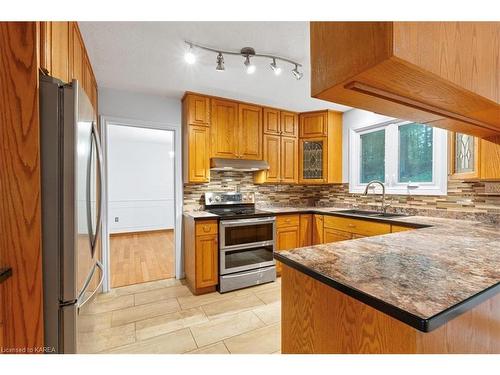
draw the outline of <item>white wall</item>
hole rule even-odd
[[[349,139],[350,129],[354,129],[367,126],[374,124],[377,124],[393,120],[394,118],[359,109],[353,109],[343,113],[343,142],[342,146],[343,156],[343,168],[342,172],[343,176],[343,182],[349,182]]]
[[[131,92],[105,88],[99,88],[99,114],[110,117],[115,117],[145,121],[151,121],[176,127],[181,127],[181,103],[180,99],[169,98],[164,96],[152,95]]]
[[[108,173],[109,229],[110,233],[141,231],[174,228],[175,215],[174,200],[174,139],[172,131],[113,125],[108,126]]]

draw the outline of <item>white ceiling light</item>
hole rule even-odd
[[[229,51],[200,45],[189,41],[184,41],[190,48],[185,57],[186,61],[192,65],[195,61],[195,57],[191,50],[194,48],[198,48],[217,53],[217,64],[216,71],[225,71],[224,64],[223,54],[230,55],[236,55],[243,56],[247,74],[253,74],[256,70],[256,66],[250,62],[250,57],[254,58],[259,57],[272,59],[271,68],[276,75],[280,75],[283,69],[277,65],[277,60],[294,65],[294,69],[292,71],[292,75],[298,80],[302,79],[303,73],[299,72],[298,68],[303,66],[301,64],[288,58],[267,54],[259,54],[251,47],[245,47],[238,51]]]
[[[298,71],[298,65],[296,64],[294,69],[292,71],[293,76],[298,80],[299,80],[303,77],[303,73]]]
[[[217,57],[217,62],[216,71],[223,72],[225,70],[224,63],[224,59],[222,53],[219,53]]]
[[[270,65],[271,68],[275,74],[276,75],[280,75],[282,71],[282,69],[281,68],[277,66],[275,57],[274,59],[273,57],[272,62]]]
[[[187,63],[191,65],[195,63],[196,61],[196,57],[194,53],[193,52],[193,47],[190,43],[189,48],[185,53],[184,58]]]

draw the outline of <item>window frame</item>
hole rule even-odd
[[[385,130],[385,177],[386,194],[399,195],[447,195],[447,182],[448,168],[447,164],[448,150],[448,136],[446,130],[435,127],[433,127],[433,159],[432,182],[399,182],[399,149],[400,145],[399,128],[401,126],[416,123],[412,121],[392,120],[386,122],[373,124],[355,129],[351,128],[349,134],[349,193],[363,193],[367,184],[360,182],[361,160],[361,135],[381,130]],[[377,192],[381,189],[376,186]]]

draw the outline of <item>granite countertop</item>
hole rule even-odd
[[[424,228],[340,242],[312,246],[276,253],[275,257],[286,264],[392,316],[422,331],[430,331],[495,294],[500,292],[500,227],[471,221],[411,216],[390,219],[394,222],[431,226]]]
[[[205,219],[203,218],[210,219],[215,219],[219,217],[218,215],[205,211],[185,211],[184,214],[185,216],[190,217],[196,219]]]

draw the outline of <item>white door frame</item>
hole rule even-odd
[[[102,241],[102,255],[105,272],[103,284],[103,292],[109,292],[111,288],[110,271],[110,255],[108,219],[108,209],[109,205],[108,198],[108,148],[107,144],[108,136],[108,126],[112,124],[124,126],[173,131],[174,135],[174,194],[175,216],[174,241],[175,245],[175,274],[177,279],[184,278],[184,272],[182,250],[182,223],[183,201],[182,168],[182,155],[181,132],[180,126],[175,126],[163,123],[107,116],[100,116],[100,130],[102,142],[104,171],[104,190],[103,200]]]

